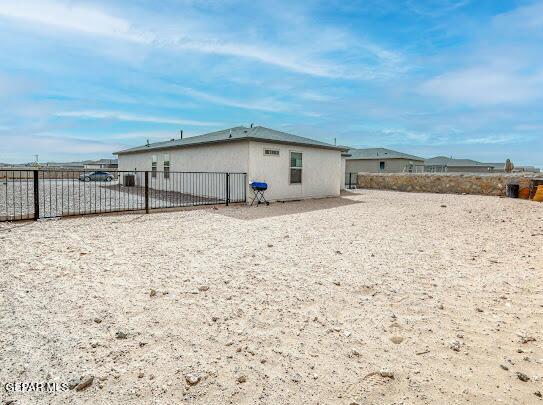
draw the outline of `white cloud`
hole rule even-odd
[[[424,132],[420,132],[398,128],[394,128],[392,129],[383,129],[381,132],[387,137],[395,137],[405,143],[422,143],[427,142],[431,138],[430,134]]]
[[[530,136],[522,135],[490,135],[486,136],[465,139],[460,143],[467,144],[501,144],[514,143],[526,141],[532,139]]]
[[[35,83],[31,80],[25,78],[10,76],[4,74],[0,71],[0,99],[10,99],[14,96],[18,96],[22,94],[31,89],[35,88]]]
[[[78,31],[83,33],[100,35],[134,41],[143,42],[148,42],[150,38],[137,31],[132,30],[130,24],[126,20],[112,16],[96,8],[72,3],[52,1],[38,1],[34,0],[20,1],[2,0],[0,3],[0,16],[11,18],[26,20],[28,22],[43,24],[60,29]]]
[[[139,140],[143,143],[147,139],[153,142],[168,140],[179,137],[179,132],[175,131],[136,131],[132,132],[128,132],[118,133],[108,135],[108,139],[123,140]],[[189,131],[183,131],[183,137],[192,135]]]
[[[431,2],[424,4],[423,2],[416,0],[407,0],[404,5],[411,11],[417,14],[427,17],[437,17],[445,15],[455,10],[462,8],[466,6],[470,3],[470,0],[458,0],[460,1],[440,0]]]
[[[460,49],[462,53],[453,53],[448,57],[439,59],[441,66],[450,60],[453,65],[458,67],[440,74],[422,84],[420,89],[423,94],[435,96],[451,102],[476,107],[498,106],[505,104],[522,104],[527,105],[543,98],[543,62],[541,42],[543,31],[543,2],[539,1],[526,6],[522,6],[490,18],[487,24],[481,24],[476,31],[471,28],[470,34],[474,36],[468,44]],[[442,70],[442,66],[437,67]]]
[[[176,21],[174,29],[162,28],[172,26],[172,22],[166,19],[160,22],[154,21],[155,26],[149,26],[147,21],[133,21],[112,15],[100,8],[79,3],[56,0],[31,0],[23,2],[16,2],[9,0],[0,0],[0,16],[37,24],[61,30],[67,30],[83,34],[96,35],[137,44],[176,51],[186,51],[243,58],[282,68],[292,72],[321,77],[336,78],[365,79],[386,76],[387,72],[393,72],[400,61],[399,55],[370,42],[358,39],[332,29],[327,30],[319,25],[318,30],[311,26],[305,29],[305,36],[311,38],[312,43],[308,44],[295,37],[279,46],[273,46],[264,41],[256,40],[248,42],[243,38],[236,39],[234,33],[215,31],[211,20],[192,21],[187,17],[182,21]],[[352,51],[356,57],[369,57],[375,59],[370,63],[341,63],[341,58],[337,56],[333,59],[319,57],[319,53],[338,52]],[[352,54],[347,59],[352,60]],[[31,23],[27,28],[32,29]]]
[[[42,156],[47,156],[47,158],[62,154],[70,159],[77,155],[84,155],[90,158],[98,156],[109,156],[113,150],[117,150],[122,149],[123,145],[117,142],[103,141],[98,141],[94,139],[76,138],[65,136],[46,133],[28,133],[24,132],[17,135],[13,134],[0,134],[0,140],[4,146],[0,160],[23,162],[33,160],[33,154],[38,153]]]
[[[333,97],[320,93],[312,91],[304,91],[296,95],[299,97],[310,101],[322,102],[325,102],[333,100]]]
[[[264,63],[277,66],[293,72],[307,74],[315,76],[334,78],[340,78],[348,75],[340,68],[323,61],[313,60],[305,58],[304,55],[294,53],[284,49],[277,49],[265,44],[257,45],[252,45],[240,43],[227,42],[211,39],[202,40],[202,39],[180,38],[173,40],[169,39],[162,41],[162,45],[173,46],[178,49],[183,49],[198,52],[252,59]]]
[[[463,103],[469,105],[494,105],[508,103],[523,103],[543,98],[543,81],[541,75],[529,75],[507,71],[489,66],[461,70],[443,74],[424,83],[421,88],[423,93],[440,97],[453,102]]]
[[[511,32],[517,35],[522,32],[529,32],[541,36],[543,35],[542,29],[543,27],[543,2],[535,2],[535,3],[517,8],[512,11],[494,16],[493,22],[497,30]]]
[[[196,126],[218,126],[222,125],[221,123],[170,118],[166,117],[161,117],[142,115],[138,115],[114,111],[100,111],[86,110],[84,111],[71,111],[59,112],[54,115],[58,117],[93,119],[106,119],[122,121],[140,122],[183,125]]]
[[[252,110],[257,110],[271,112],[279,112],[288,110],[292,106],[272,98],[260,98],[258,101],[254,100],[241,101],[228,97],[219,96],[196,90],[191,88],[181,87],[179,89],[182,94],[198,99],[210,102],[210,103],[245,109]]]

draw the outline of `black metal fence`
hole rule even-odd
[[[11,221],[29,219],[51,218],[78,215],[128,211],[149,211],[157,209],[216,204],[224,204],[246,202],[246,190],[247,180],[246,173],[139,171],[126,171],[108,172],[104,171],[21,170],[0,170],[0,221]]]
[[[355,189],[357,185],[358,173],[346,173],[345,181],[345,185],[347,189]]]

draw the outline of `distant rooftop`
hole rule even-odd
[[[296,145],[309,146],[337,150],[344,152],[349,148],[334,145],[304,137],[259,126],[249,127],[240,126],[206,134],[167,141],[153,143],[116,152],[113,154],[123,154],[162,149],[179,148],[190,146],[243,140],[264,141]]]
[[[115,159],[105,159],[103,158],[96,161],[85,161],[82,163],[89,164],[116,164],[118,163],[118,159],[114,158]]]
[[[494,167],[494,164],[490,163],[484,163],[477,161],[469,159],[455,159],[443,156],[439,156],[429,159],[425,159],[425,165],[430,166],[443,166],[466,167],[472,167],[476,166],[489,167]]]
[[[103,158],[98,160],[90,160],[71,162],[48,162],[40,163],[41,166],[56,167],[82,167],[86,164],[117,164],[118,160],[115,158],[111,159]]]
[[[383,148],[365,148],[363,149],[349,149],[348,153],[352,155],[346,159],[349,160],[355,160],[363,159],[363,160],[387,158],[388,159],[404,159],[420,161],[424,161],[424,158],[419,157],[389,149]]]

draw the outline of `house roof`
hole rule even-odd
[[[244,140],[263,141],[287,144],[309,146],[336,150],[346,152],[348,148],[337,146],[308,138],[279,131],[260,126],[250,127],[240,126],[206,134],[179,139],[174,139],[169,141],[153,143],[116,152],[114,154],[136,153],[144,151],[185,147],[190,146],[224,142],[228,142]]]
[[[348,153],[352,155],[346,159],[351,160],[358,160],[391,159],[406,159],[411,160],[424,161],[424,158],[419,157],[396,151],[390,149],[382,148],[366,148],[362,149],[349,149]]]
[[[103,158],[92,163],[107,164],[116,164],[118,163],[118,159],[107,159]]]
[[[490,167],[494,167],[494,164],[490,163],[484,163],[477,161],[469,159],[454,159],[443,156],[440,156],[425,160],[425,165],[447,166],[458,167],[471,167],[475,166]]]
[[[107,159],[101,158],[103,159],[95,160],[88,160],[81,162],[86,165],[106,164],[112,165],[113,164],[118,164],[118,159]]]

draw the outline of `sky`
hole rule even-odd
[[[501,163],[508,157],[518,165],[543,165],[543,1],[503,0],[265,0],[261,1],[213,0],[95,0],[0,0],[0,163],[32,162],[37,153],[40,161],[69,161],[113,157],[111,153],[125,148],[178,137],[180,129],[191,136],[240,125],[260,125],[324,141],[354,147],[386,147],[428,158],[439,155]]]

